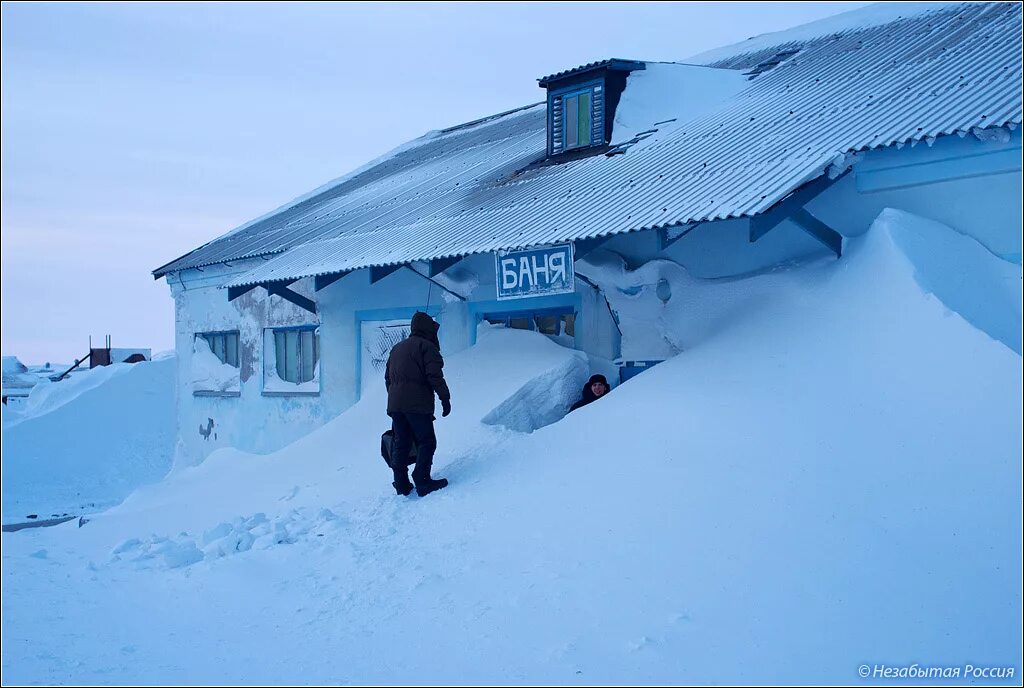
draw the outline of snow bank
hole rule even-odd
[[[174,357],[136,364],[119,364],[98,368],[61,382],[43,384],[33,390],[26,413],[3,427],[3,515],[5,522],[23,520],[29,513],[44,517],[93,511],[115,504],[141,484],[158,481],[171,467],[174,439]]]
[[[1022,328],[1022,269],[1020,265],[1000,259],[973,238],[959,233],[945,225],[894,209],[885,209],[873,225],[876,231],[888,234],[913,268],[915,278],[924,290],[932,294],[946,306],[976,327],[1020,354],[1022,350],[1021,334]]]
[[[46,378],[37,378],[37,382],[20,410],[20,415],[8,425],[47,414],[79,398],[84,394],[108,382],[112,379],[127,373],[137,364],[117,363],[109,365],[77,371],[58,382],[52,382]]]
[[[887,216],[863,236],[850,240],[845,257],[729,281],[693,280],[684,298],[709,326],[678,355],[558,422],[524,435],[479,421],[534,378],[575,356],[533,332],[481,330],[479,344],[447,360],[454,413],[437,421],[439,445],[434,474],[451,479],[451,487],[422,499],[396,497],[378,452],[385,397],[379,388],[323,428],[270,456],[223,450],[140,491],[82,528],[71,525],[4,535],[4,594],[4,677],[11,682],[96,682],[467,684],[676,683],[854,683],[860,664],[1013,666],[1021,672],[1021,357],[956,314],[923,288],[897,236],[906,229],[898,216]]]
[[[191,388],[193,392],[222,393],[240,393],[240,369],[236,367],[221,361],[211,350],[207,341],[203,337],[195,336],[193,347],[193,356],[191,360]]]

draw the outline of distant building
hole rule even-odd
[[[480,324],[534,329],[587,354],[595,369],[628,375],[665,357],[661,351],[621,353],[622,332],[601,285],[586,277],[586,256],[601,246],[636,266],[656,258],[674,261],[698,277],[730,277],[807,257],[843,254],[844,239],[863,233],[884,207],[902,209],[950,225],[1007,261],[1021,261],[1021,6],[1017,3],[977,3],[932,8],[882,6],[751,40],[694,58],[690,64],[609,59],[545,76],[543,102],[429,134],[356,171],[194,250],[153,272],[167,279],[175,300],[180,462],[195,462],[224,444],[264,453],[311,430],[356,402],[367,385],[382,385],[382,364],[391,345],[405,335],[412,312],[423,309],[440,319],[445,354],[471,346]]]
[[[27,366],[23,365],[15,356],[3,356],[2,361],[2,403],[6,405],[11,401],[16,404],[27,397],[32,389],[38,382],[38,377],[30,372]]]
[[[89,365],[90,368],[108,365],[112,363],[135,363],[151,360],[151,349],[129,348],[90,348]]]
[[[73,364],[55,365],[49,363],[39,366],[26,366],[13,356],[3,356],[3,403],[12,407],[27,399],[34,387],[42,381],[58,382],[73,374],[78,374],[85,370],[114,363],[135,363],[151,360],[151,349],[127,348],[90,348],[89,356],[76,360]],[[89,364],[87,368],[83,365],[87,359]]]

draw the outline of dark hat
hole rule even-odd
[[[589,386],[593,384],[598,382],[602,383],[606,387],[610,387],[605,376],[600,374],[592,375],[587,384]]]

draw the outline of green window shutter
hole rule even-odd
[[[579,145],[591,145],[592,117],[591,92],[589,91],[578,95],[578,137]]]
[[[565,149],[571,149],[579,146],[579,98],[576,94],[565,98],[564,103],[565,139]]]

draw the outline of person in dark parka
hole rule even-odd
[[[595,401],[609,391],[609,387],[606,377],[600,374],[594,374],[589,380],[583,388],[580,400],[575,403],[569,410],[569,413]]]
[[[401,457],[408,456],[413,438],[418,446],[417,457],[412,476],[418,496],[423,496],[448,485],[447,479],[432,480],[430,474],[436,441],[433,425],[434,394],[441,400],[443,418],[451,413],[450,392],[443,375],[443,360],[437,335],[440,326],[426,313],[417,311],[411,319],[411,334],[392,348],[386,365],[385,382],[388,394],[387,413],[392,419],[394,433],[393,456]],[[406,465],[400,461],[393,461],[394,487],[399,495],[408,495],[412,490]]]

